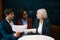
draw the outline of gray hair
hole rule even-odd
[[[40,13],[40,18],[46,19],[47,17],[47,13],[46,9],[42,8],[43,9],[39,9],[38,8],[37,13]]]

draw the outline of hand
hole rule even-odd
[[[32,33],[32,32],[28,32],[27,35],[33,34]]]
[[[21,32],[16,32],[15,34],[14,32],[14,37],[20,37],[25,33]]]

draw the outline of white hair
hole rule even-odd
[[[43,9],[39,9],[38,8],[37,13],[40,13],[40,18],[44,18],[43,19],[47,18],[47,13],[46,9],[42,8]]]

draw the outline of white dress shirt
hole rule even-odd
[[[7,20],[7,17],[6,19],[7,21],[11,27],[14,25],[13,21],[11,21]]]
[[[42,34],[42,31],[43,23],[40,22],[39,24],[38,31],[39,34]]]

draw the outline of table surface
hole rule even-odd
[[[56,40],[53,38],[48,36],[42,35],[28,35],[24,36],[18,39],[19,40]]]

